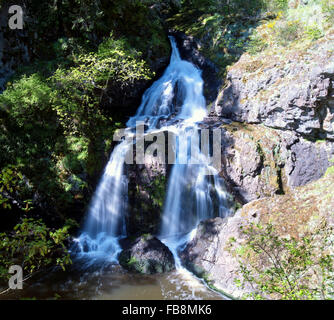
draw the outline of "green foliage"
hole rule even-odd
[[[9,266],[16,264],[22,266],[25,276],[44,268],[51,266],[55,264],[60,266],[64,271],[66,265],[71,264],[70,256],[65,246],[68,236],[69,226],[67,225],[60,229],[53,231],[47,227],[41,220],[37,220],[25,218],[20,223],[15,226],[12,234],[0,233],[0,279],[5,279],[9,276],[8,272]]]
[[[282,45],[286,45],[290,42],[294,41],[298,39],[302,36],[303,32],[303,28],[299,21],[283,21],[279,23],[278,23],[275,28],[276,36],[277,41]]]
[[[334,22],[334,1],[332,0],[321,0],[321,4],[322,10],[326,16],[327,20],[330,24],[333,24]]]
[[[222,75],[226,67],[236,61],[241,55],[247,44],[250,35],[257,22],[257,17],[263,7],[263,3],[259,0],[243,1],[239,0],[235,1],[197,0],[183,0],[179,12],[169,19],[168,22],[174,29],[179,30],[196,37],[202,40],[201,51],[221,68]]]
[[[280,237],[272,224],[264,226],[253,224],[241,230],[245,238],[245,243],[237,251],[237,257],[239,258],[241,278],[236,280],[236,284],[244,288],[251,287],[251,292],[243,298],[264,299],[296,300],[305,299],[333,299],[334,288],[333,284],[334,277],[332,244],[333,240],[333,230],[329,227],[324,225],[312,234],[297,239],[290,237]]]
[[[247,45],[247,51],[252,55],[254,55],[258,53],[263,51],[264,49],[268,47],[268,45],[264,39],[260,36],[256,34],[255,34],[250,37],[250,40]]]
[[[1,170],[0,175],[0,205],[5,209],[11,209],[11,205],[9,199],[14,197],[16,193],[20,193],[22,200],[20,204],[22,209],[26,212],[30,211],[32,208],[31,203],[32,205],[32,199],[25,199],[29,194],[29,188],[25,182],[23,174],[19,170],[19,168],[11,165],[9,165]]]
[[[333,175],[334,173],[334,166],[332,166],[328,168],[325,175],[328,176],[329,175]]]
[[[53,199],[50,204],[55,200],[62,194],[62,188],[57,179],[57,172],[55,154],[55,146],[58,141],[61,146],[63,139],[56,112],[52,109],[52,90],[47,81],[37,74],[33,74],[29,77],[25,76],[17,80],[4,91],[0,98],[0,124],[3,129],[0,134],[0,154],[1,152],[0,165],[4,167],[18,168],[11,173],[14,179],[16,170],[20,173],[20,181],[13,186],[13,191],[8,193],[6,197],[20,204],[28,199],[31,199],[36,192],[43,198]]]
[[[150,189],[152,189],[150,191],[153,203],[155,205],[161,208],[162,209],[164,203],[166,192],[166,186],[167,182],[166,181],[166,177],[161,175],[154,180],[153,181]]]
[[[3,129],[0,133],[0,167],[19,168],[19,173],[23,178],[8,190],[1,194],[1,205],[7,209],[14,200],[22,207],[31,208],[31,200],[36,193],[62,216],[63,208],[69,208],[74,199],[84,199],[83,192],[88,188],[87,175],[95,177],[103,164],[98,154],[110,151],[111,141],[115,129],[121,124],[115,123],[110,115],[122,110],[105,111],[101,106],[101,100],[106,91],[111,89],[117,94],[135,86],[136,81],[149,80],[153,74],[141,58],[141,53],[132,48],[125,39],[115,39],[110,37],[100,44],[96,52],[81,54],[73,59],[74,65],[60,67],[47,79],[38,73],[15,78],[0,97],[0,125]],[[59,39],[58,43],[64,52],[68,50],[68,42]],[[14,170],[10,175],[15,178]],[[4,176],[8,180],[8,174]],[[3,185],[8,183],[4,180]]]
[[[100,39],[107,36],[112,29],[117,38],[124,36],[130,41],[131,45],[144,53],[144,58],[148,61],[154,61],[158,58],[168,53],[169,49],[167,38],[164,34],[164,28],[159,14],[170,9],[170,1],[165,1],[115,0],[111,3],[107,1],[101,0],[92,1],[88,0],[63,0],[59,1],[32,1],[30,6],[31,12],[36,18],[30,28],[32,33],[37,32],[43,40],[43,44],[39,44],[40,48],[45,47],[44,51],[49,53],[65,55],[70,54],[73,49],[78,52],[84,49],[96,47],[100,43]],[[159,6],[160,10],[155,10],[155,6]],[[55,43],[53,42],[56,38],[61,38]],[[49,42],[44,40],[49,38]]]
[[[10,114],[13,119],[14,117],[18,126],[22,127],[27,124],[30,125],[34,122],[42,122],[44,117],[46,117],[50,111],[49,106],[51,89],[48,85],[44,83],[38,75],[35,74],[29,77],[23,76],[20,81],[16,82],[0,96],[0,103],[4,109],[10,109]]]
[[[323,38],[323,33],[315,24],[314,26],[310,26],[306,28],[305,32],[308,38],[310,38],[312,40],[316,40],[321,38],[322,36]]]
[[[270,12],[277,12],[286,10],[288,8],[288,4],[289,0],[264,0],[263,2],[265,9],[269,11]]]
[[[53,108],[56,112],[64,128],[66,134],[77,134],[81,132],[86,132],[89,138],[97,134],[96,129],[99,128],[99,124],[108,120],[100,109],[98,108],[103,92],[113,85],[122,89],[133,84],[137,80],[148,80],[151,75],[149,70],[146,66],[144,61],[139,59],[140,53],[129,48],[125,40],[116,40],[109,38],[99,46],[98,52],[79,56],[77,60],[77,65],[69,69],[58,69],[51,79],[55,87],[53,94]]]

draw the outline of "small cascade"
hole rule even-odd
[[[183,120],[190,119],[201,121],[206,114],[205,103],[205,99],[202,93],[203,81],[201,77],[201,71],[189,62],[181,59],[174,38],[170,37],[172,52],[170,63],[161,78],[156,81],[143,95],[142,102],[137,111],[136,115],[127,122],[127,127],[135,127],[137,121],[143,121],[148,125],[151,130],[159,127],[159,120],[168,119],[175,114],[174,118]]]
[[[118,238],[126,236],[126,232],[125,215],[127,211],[127,206],[128,182],[124,170],[125,158],[129,148],[128,142],[123,141],[115,148],[105,169],[96,191],[93,197],[89,208],[88,215],[84,228],[84,231],[76,241],[81,254],[90,256],[106,258],[111,261],[117,261],[117,256],[121,249],[118,243]]]
[[[174,255],[177,267],[181,269],[181,262],[177,254],[178,250],[188,242],[195,233],[198,223],[203,220],[217,216],[224,216],[229,214],[228,194],[225,189],[223,181],[213,167],[208,164],[207,156],[202,154],[199,147],[195,151],[196,164],[184,164],[180,161],[184,154],[176,152],[176,162],[172,169],[168,184],[168,189],[161,226],[161,232],[159,237],[170,249]],[[203,93],[203,81],[200,70],[190,63],[181,59],[174,38],[170,37],[172,52],[170,63],[162,77],[154,83],[144,94],[136,115],[126,123],[130,133],[139,121],[144,122],[147,128],[146,132],[164,130],[172,131],[180,140],[187,140],[186,136],[189,129],[199,132],[198,122],[202,121],[207,114],[205,100]],[[77,240],[79,254],[89,257],[101,257],[106,260],[115,261],[120,250],[119,239],[127,236],[125,218],[127,211],[127,204],[128,182],[124,171],[126,155],[130,148],[129,142],[125,138],[114,150],[107,165],[90,205],[86,223],[82,234]],[[191,147],[185,147],[189,154]]]
[[[223,180],[218,174],[215,168],[209,165],[207,159],[198,148],[195,152],[195,164],[186,165],[178,162],[178,153],[170,176],[162,220],[159,239],[168,246],[173,253],[176,263],[176,268],[181,268],[181,263],[177,254],[178,250],[184,247],[193,237],[196,233],[196,228],[201,221],[216,217],[216,216],[225,217],[231,213],[231,201]],[[185,135],[185,131],[181,126],[178,131],[179,138]],[[198,129],[196,123],[191,123],[193,129]],[[188,155],[190,152],[190,147],[188,147]],[[189,121],[186,128],[189,128]]]

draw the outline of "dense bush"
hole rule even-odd
[[[27,66],[20,66],[0,97],[0,213],[10,222],[2,221],[0,231],[6,231],[1,236],[1,251],[12,245],[14,256],[3,255],[5,270],[11,258],[22,262],[29,246],[44,254],[43,248],[49,247],[51,251],[56,250],[50,228],[61,228],[69,217],[81,218],[105,163],[113,146],[113,132],[129,114],[129,110],[122,109],[122,102],[131,95],[139,82],[142,89],[155,74],[150,69],[156,69],[162,58],[167,59],[170,50],[161,15],[165,15],[173,7],[178,6],[172,1],[144,1],[122,0],[112,1],[62,0],[52,1],[18,0],[15,4],[25,7],[26,24],[23,32],[13,35],[10,31],[3,35],[9,39],[14,36],[18,42],[26,44],[31,63]],[[37,243],[32,234],[42,231],[44,243]],[[39,260],[29,264],[38,267],[47,266],[46,261]],[[29,212],[30,217],[44,220],[39,222],[23,220]],[[14,223],[21,223],[15,232],[11,232]],[[23,251],[18,248],[20,241],[26,243]],[[23,240],[18,234],[32,233]]]
[[[330,1],[316,0],[310,0],[307,4],[297,1],[289,3],[289,6],[281,5],[277,5],[273,6],[274,2],[267,2],[266,9],[275,7],[278,9],[273,11],[274,16],[267,15],[267,19],[262,21],[251,37],[247,49],[249,53],[254,54],[258,53],[264,50],[268,47],[271,49],[288,46],[300,43],[305,43],[317,40],[326,35],[333,26],[331,20],[334,15],[334,2]],[[262,43],[268,44],[264,47]]]
[[[244,298],[261,299],[294,300],[333,299],[334,293],[333,245],[333,230],[325,224],[322,225],[311,234],[306,235],[300,238],[286,237],[280,236],[278,232],[273,225],[269,224],[264,226],[253,224],[242,229],[245,240],[244,244],[238,249],[236,254],[239,260],[241,278],[236,281],[237,285],[248,289],[249,293],[244,295]]]
[[[67,207],[71,201],[87,187],[87,182],[82,179],[89,174],[94,175],[102,166],[101,160],[96,159],[98,150],[106,151],[110,150],[114,130],[120,125],[113,120],[112,114],[116,114],[118,110],[108,111],[101,109],[100,100],[105,91],[111,86],[120,92],[140,80],[149,80],[152,74],[136,50],[130,48],[125,40],[116,40],[110,37],[99,46],[97,52],[79,55],[75,60],[75,65],[70,68],[58,68],[52,76],[48,79],[36,73],[29,76],[24,75],[11,83],[0,97],[1,112],[0,117],[0,123],[3,129],[0,135],[0,165],[4,168],[9,165],[19,169],[20,174],[25,177],[25,186],[31,193],[27,196],[21,192],[22,188],[15,187],[10,199],[15,199],[18,204],[28,199],[35,199],[37,193],[39,201],[43,199],[61,213],[62,209]],[[6,200],[6,208],[10,204]]]
[[[12,234],[0,233],[0,282],[11,276],[8,272],[9,267],[16,264],[21,266],[26,277],[39,270],[50,266],[57,265],[64,269],[66,265],[71,264],[70,256],[66,248],[66,242],[69,235],[68,233],[70,226],[66,225],[60,229],[52,231],[40,220],[28,219],[26,218],[20,223],[15,226]]]

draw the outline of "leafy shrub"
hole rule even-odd
[[[278,23],[277,23],[275,27],[276,36],[277,40],[280,44],[285,45],[300,38],[302,36],[303,32],[303,28],[299,21],[282,21]]]
[[[15,78],[0,97],[0,125],[3,129],[0,133],[0,167],[17,167],[24,178],[24,185],[29,187],[29,196],[24,193],[25,189],[17,183],[11,193],[1,197],[1,204],[9,210],[11,202],[26,206],[23,202],[38,195],[38,205],[45,202],[59,212],[59,217],[63,216],[63,208],[69,208],[75,199],[85,199],[81,193],[88,187],[87,178],[95,176],[102,165],[101,153],[110,151],[110,142],[114,131],[120,124],[114,122],[111,116],[123,110],[113,110],[109,113],[101,107],[101,99],[107,89],[116,97],[127,88],[135,86],[135,82],[149,79],[152,75],[144,60],[141,59],[141,53],[131,48],[126,40],[109,37],[101,43],[96,52],[82,54],[73,59],[74,65],[59,67],[53,75],[48,79],[36,73]],[[72,51],[74,44],[68,40],[62,39],[57,42],[61,55],[68,51]]]
[[[44,224],[41,220],[37,220],[25,218],[20,223],[15,226],[12,234],[0,233],[0,279],[6,279],[8,276],[8,270],[11,265],[21,265],[26,276],[41,269],[54,265],[58,265],[64,270],[67,264],[71,264],[70,256],[66,248],[65,244],[68,238],[69,225],[66,225],[60,229],[53,231]]]
[[[264,226],[251,224],[249,227],[243,228],[242,232],[245,237],[245,243],[237,252],[240,265],[241,279],[236,280],[236,284],[245,288],[247,284],[251,288],[251,292],[245,295],[244,298],[263,299],[297,300],[304,299],[330,299],[334,298],[334,283],[333,254],[332,250],[333,242],[333,229],[324,225],[312,234],[303,237],[299,239],[293,238],[286,238],[280,237],[275,229],[271,224]]]
[[[30,125],[34,123],[42,122],[44,118],[55,116],[50,107],[50,99],[51,89],[43,79],[38,74],[34,74],[28,77],[24,76],[20,79],[9,85],[7,90],[4,91],[0,96],[0,105],[6,111],[10,112],[10,116],[14,119],[19,127],[23,127],[26,125]]]
[[[328,22],[332,24],[334,23],[334,1],[332,0],[322,0],[321,2],[322,10],[325,14],[327,17]]]
[[[306,28],[305,31],[306,34],[309,39],[314,40],[321,39],[319,38],[323,37],[323,32],[316,26],[310,26]]]
[[[151,78],[151,74],[144,61],[139,58],[140,54],[136,51],[129,48],[125,40],[117,40],[109,38],[99,46],[98,52],[79,56],[77,60],[77,65],[69,69],[58,69],[51,79],[55,87],[53,94],[53,108],[56,112],[65,130],[65,134],[77,134],[81,132],[85,132],[88,138],[96,135],[99,122],[105,122],[106,118],[99,108],[100,99],[103,93],[109,86],[113,85],[117,88],[121,89],[131,85],[137,80],[146,80]],[[105,129],[103,125],[100,129]]]
[[[247,51],[252,55],[254,55],[258,53],[263,51],[264,49],[268,47],[268,43],[262,37],[258,35],[253,35],[248,43],[247,47]]]
[[[289,0],[264,0],[263,2],[265,9],[269,11],[270,12],[284,11],[285,10],[288,8],[288,4]]]
[[[31,194],[28,184],[25,178],[21,172],[19,166],[16,167],[12,165],[8,165],[0,171],[0,205],[5,209],[11,209],[11,204],[9,199],[15,199],[14,197],[19,193],[19,200],[16,197],[16,201],[20,201],[18,204],[23,210],[27,212],[32,209],[31,205],[32,201],[29,197]]]

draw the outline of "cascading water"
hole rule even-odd
[[[203,81],[201,77],[201,71],[189,62],[181,59],[174,38],[170,37],[172,48],[172,53],[170,63],[162,77],[158,80],[144,93],[142,102],[135,116],[127,122],[127,126],[134,127],[137,121],[143,121],[147,123],[150,129],[158,128],[160,119],[168,119],[171,115],[175,113],[177,119],[191,119],[200,121],[205,117],[206,113],[204,97],[202,93]]]
[[[223,216],[229,213],[227,196],[222,179],[218,175],[214,168],[209,165],[206,157],[201,152],[199,148],[195,151],[197,164],[180,164],[181,153],[176,152],[176,160],[169,179],[167,197],[165,203],[160,238],[173,252],[178,269],[182,267],[177,254],[177,249],[188,241],[199,222],[217,215]],[[199,130],[197,123],[207,115],[205,101],[203,94],[203,82],[200,70],[190,63],[181,59],[174,39],[170,37],[172,48],[172,53],[170,63],[162,77],[158,80],[144,93],[141,104],[135,116],[130,119],[127,124],[127,128],[135,128],[137,121],[142,121],[148,126],[148,131],[157,130],[171,130],[180,140],[187,140],[186,136],[189,129],[195,132]],[[91,203],[84,231],[77,241],[82,254],[95,257],[100,255],[106,259],[116,260],[120,249],[118,238],[126,236],[125,216],[127,211],[127,179],[124,173],[124,166],[126,155],[130,147],[129,141],[125,140],[114,149]]]
[[[124,166],[126,154],[129,149],[128,143],[125,141],[116,146],[104,171],[103,175],[91,202],[88,216],[83,232],[77,241],[81,254],[87,255],[96,258],[100,257],[104,259],[108,257],[109,261],[117,261],[117,256],[121,249],[118,243],[119,237],[126,236],[125,220],[125,215],[127,208],[127,197],[128,187],[126,175],[124,175]]]

